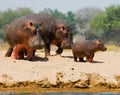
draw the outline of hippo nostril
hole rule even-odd
[[[103,47],[103,51],[106,51],[107,50],[106,46],[104,49]]]
[[[107,50],[106,46],[105,49],[106,50]]]
[[[44,43],[42,41],[41,46],[44,46]]]

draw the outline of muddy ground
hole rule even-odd
[[[56,89],[60,88],[65,90],[66,89],[78,89],[80,88],[85,89],[92,88],[92,89],[96,88],[103,89],[107,91],[107,90],[111,89],[116,89],[117,92],[120,91],[120,51],[115,51],[97,52],[95,55],[94,59],[94,63],[84,62],[74,62],[73,60],[73,56],[71,50],[64,50],[64,52],[60,55],[55,55],[55,50],[56,48],[54,47],[51,52],[51,55],[47,61],[44,57],[44,51],[42,48],[41,50],[37,50],[36,55],[36,60],[34,61],[29,61],[25,59],[23,60],[15,60],[10,57],[4,57],[6,50],[1,48],[0,51],[0,89],[4,91],[6,89],[10,89],[10,91],[13,87],[14,89],[21,88],[25,88],[22,91],[26,89],[35,88],[41,89],[42,88],[46,89],[47,88]]]

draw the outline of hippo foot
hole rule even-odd
[[[78,62],[77,59],[74,59],[74,62]]]
[[[90,63],[95,63],[92,61],[90,61]]]
[[[56,51],[56,54],[60,54],[64,51],[63,50],[62,48],[58,48]]]
[[[31,58],[27,58],[28,61],[34,61],[36,59]]]
[[[78,62],[87,62],[84,60],[80,61]]]
[[[24,53],[20,52],[19,53],[19,58],[17,59],[24,59]]]
[[[11,53],[7,53],[6,52],[5,57],[10,57],[11,55]]]
[[[83,59],[85,58],[79,58],[79,61],[82,62],[87,62]]]
[[[35,57],[31,57],[26,59],[29,61],[35,61]]]
[[[12,53],[13,49],[14,48],[9,47],[5,55],[5,57],[10,57]]]
[[[13,60],[14,59],[17,59],[17,56],[12,55]]]
[[[46,56],[44,59],[44,61],[48,61],[49,60]]]

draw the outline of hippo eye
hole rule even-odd
[[[102,44],[99,44],[98,47],[101,48],[105,45]]]
[[[62,25],[62,29],[65,30],[65,27],[63,26]]]
[[[34,23],[30,22],[30,26],[33,26],[33,24]]]

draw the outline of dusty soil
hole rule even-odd
[[[6,50],[4,49],[0,49],[0,88],[4,90],[4,88],[10,88],[8,89],[14,88],[27,87],[27,88],[31,87],[44,88],[60,88],[64,89],[75,88],[96,88],[111,89],[115,89],[118,91],[120,91],[120,65],[120,53],[119,51],[115,51],[97,52],[95,55],[94,59],[94,63],[84,62],[74,62],[73,60],[73,56],[71,50],[63,50],[65,51],[61,54],[63,55],[55,55],[55,51],[52,51],[51,54],[52,56],[49,57],[49,60],[44,59],[44,51],[42,50],[37,50],[36,55],[37,56],[35,61],[21,60],[15,60],[10,57],[4,57]]]

